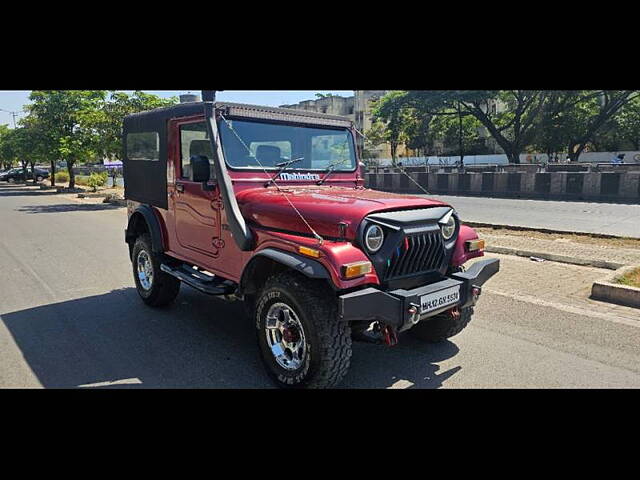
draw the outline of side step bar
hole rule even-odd
[[[190,286],[206,294],[213,295],[228,295],[236,292],[236,284],[228,280],[217,277],[212,277],[198,271],[184,264],[177,267],[172,267],[166,264],[162,264],[160,269],[164,272],[171,275]]]

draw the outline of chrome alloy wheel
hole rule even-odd
[[[283,303],[276,303],[270,307],[266,317],[265,330],[267,343],[277,363],[283,368],[291,371],[299,369],[304,363],[306,352],[306,340],[302,324],[291,307]]]
[[[137,261],[137,267],[138,277],[140,284],[145,291],[151,290],[153,283],[154,276],[152,264],[148,254],[144,249],[138,254]]]

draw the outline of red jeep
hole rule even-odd
[[[438,201],[365,189],[355,142],[357,132],[347,118],[302,111],[215,102],[215,91],[203,91],[203,102],[189,103],[128,116],[124,123],[125,162],[124,171],[129,220],[125,236],[129,247],[136,287],[144,303],[159,308],[174,301],[182,282],[204,293],[245,302],[249,316],[255,323],[259,347],[268,373],[278,385],[286,387],[333,387],[348,373],[353,339],[395,345],[398,333],[407,330],[426,342],[440,342],[461,332],[469,322],[484,283],[500,269],[498,260],[481,260],[465,271],[461,266],[471,258],[482,256],[484,244],[472,229],[462,225],[453,208]]]

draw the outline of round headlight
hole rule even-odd
[[[368,227],[365,233],[365,243],[366,247],[371,253],[375,253],[379,251],[383,244],[384,240],[384,233],[381,227],[373,225]]]
[[[452,214],[446,224],[443,224],[441,228],[442,234],[445,240],[447,241],[451,239],[454,235],[456,230],[456,222],[455,218]]]

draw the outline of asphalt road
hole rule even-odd
[[[240,304],[229,304],[184,287],[176,304],[168,310],[156,311],[143,306],[134,289],[130,265],[123,239],[126,210],[102,205],[88,205],[72,199],[0,184],[0,333],[0,387],[125,388],[272,388],[259,359],[253,328]],[[342,388],[415,388],[610,387],[640,387],[640,323],[627,318],[597,314],[527,296],[522,298],[501,291],[499,280],[493,290],[486,289],[471,326],[449,342],[435,346],[422,344],[405,335],[394,349],[356,343],[351,369]]]
[[[464,220],[474,222],[550,229],[554,230],[593,233],[640,238],[640,205],[551,201],[447,196],[432,196],[428,198],[437,198],[454,206]]]

